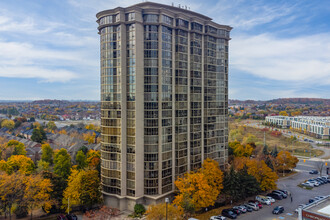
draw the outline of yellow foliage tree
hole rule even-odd
[[[166,217],[166,203],[159,203],[161,204],[154,205],[150,205],[146,213],[146,218],[149,220],[164,220]],[[184,214],[182,209],[177,207],[172,204],[168,204],[167,207],[167,218],[170,219],[178,219],[176,220],[185,219],[183,218],[183,214]]]
[[[5,127],[9,129],[10,130],[14,128],[15,126],[15,122],[13,120],[7,119],[5,121],[4,119],[1,123],[1,127]]]
[[[87,153],[86,157],[86,161],[89,167],[89,168],[93,169],[97,169],[100,165],[100,151],[93,150],[89,150]]]
[[[179,178],[174,182],[180,193],[175,197],[174,204],[189,212],[190,210],[187,209],[187,206],[192,207],[196,211],[208,206],[213,205],[223,187],[222,182],[223,175],[216,162],[209,159],[204,161],[204,163],[202,168],[196,172],[186,173],[183,178]]]
[[[250,144],[243,145],[239,144],[235,145],[233,149],[235,151],[233,151],[235,156],[238,157],[249,157],[251,156],[254,149],[253,148]]]
[[[282,111],[278,113],[280,114],[278,115],[284,116],[288,116],[288,113],[286,111]]]
[[[235,168],[239,170],[243,169],[245,165],[248,169],[248,174],[254,176],[259,183],[260,185],[261,190],[265,191],[273,189],[277,188],[276,187],[276,181],[278,178],[277,174],[271,170],[263,160],[250,159],[245,157],[238,157],[240,158],[235,158],[234,163]]]
[[[6,166],[6,171],[8,174],[12,174],[14,172],[18,172],[22,174],[28,175],[32,173],[34,171],[35,167],[35,166],[32,160],[28,157],[21,155],[14,155],[9,158],[8,159]]]
[[[83,138],[86,142],[87,140],[89,144],[93,144],[95,141],[95,139],[96,135],[94,131],[92,134],[88,133],[83,134]]]
[[[65,134],[66,135],[67,134],[66,130],[63,129],[58,132],[60,134]]]
[[[33,209],[38,208],[44,205],[44,209],[48,212],[50,210],[52,203],[50,194],[53,190],[52,189],[52,185],[50,179],[44,179],[39,175],[35,175],[33,176],[29,176],[25,177],[25,184],[24,195],[23,199],[25,204],[27,204],[27,206],[31,212],[31,220],[32,218]]]
[[[281,171],[287,170],[291,170],[296,167],[296,165],[299,161],[297,157],[293,156],[292,154],[287,151],[280,151],[277,156],[276,159],[276,169],[278,172]]]
[[[80,181],[84,171],[83,170],[79,171],[75,169],[73,169],[71,170],[71,174],[68,178],[68,185],[63,194],[64,198],[62,203],[63,203],[62,207],[66,209],[66,211],[70,211],[72,205],[79,205],[80,203],[81,188],[82,188]],[[68,208],[68,198],[70,202]],[[69,210],[67,210],[68,209],[69,207]]]

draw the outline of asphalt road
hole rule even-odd
[[[316,175],[312,175],[308,173],[311,169],[315,169],[314,164],[316,162],[308,160],[304,163],[303,160],[298,163],[296,171],[299,172],[292,176],[282,179],[280,179],[277,183],[279,189],[285,189],[291,192],[293,200],[292,203],[289,196],[287,199],[280,200],[275,202],[275,204],[268,206],[263,206],[262,210],[250,212],[252,213],[241,214],[237,219],[250,220],[268,220],[287,219],[285,220],[297,219],[297,214],[293,212],[295,211],[299,204],[306,204],[310,198],[317,196],[326,195],[330,195],[330,183],[319,186],[314,188],[310,190],[303,189],[297,186],[300,183],[307,179],[318,176]],[[271,214],[274,207],[279,205],[284,207],[284,213],[279,215]]]

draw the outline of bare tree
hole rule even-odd
[[[319,173],[320,177],[322,175],[322,171],[324,166],[324,162],[322,161],[315,161],[315,167]]]

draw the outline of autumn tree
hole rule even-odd
[[[68,179],[68,185],[64,192],[64,197],[62,201],[62,207],[68,209],[68,199],[69,201],[69,208],[70,210],[72,205],[84,205],[91,206],[100,202],[101,202],[100,181],[98,176],[98,172],[94,170],[80,170],[72,169],[71,174]]]
[[[51,207],[52,203],[51,199],[50,194],[52,191],[52,185],[50,180],[48,179],[44,179],[39,175],[36,175],[32,176],[27,176],[25,179],[25,185],[23,201],[27,206],[31,212],[31,220],[32,218],[33,209],[43,206],[44,210],[48,211]]]
[[[34,170],[35,169],[35,165],[32,160],[28,157],[21,155],[14,155],[9,158],[8,159],[6,165],[6,172],[9,174],[11,174],[15,172],[19,172],[19,173],[27,175],[31,174]]]
[[[4,127],[10,130],[14,129],[15,125],[15,122],[14,121],[9,119],[6,119],[1,122],[1,127]]]
[[[14,140],[10,140],[7,144],[8,149],[9,148],[13,148],[13,149],[12,155],[21,155],[26,156],[27,151],[25,149],[25,145],[22,143],[18,141]]]
[[[53,131],[57,129],[57,127],[54,121],[49,121],[47,124],[47,129],[48,127],[49,131]]]
[[[83,154],[83,150],[82,152],[81,150],[77,152],[75,160],[78,167],[78,169],[83,169],[87,166],[86,157],[84,153]]]
[[[276,170],[280,171],[291,170],[297,166],[295,165],[299,162],[298,158],[292,155],[287,151],[280,151],[277,156],[276,159]]]
[[[70,174],[71,170],[71,158],[70,154],[68,154],[67,150],[63,148],[62,148],[54,153],[54,173],[64,178],[65,179],[67,179]]]
[[[263,160],[250,159],[248,158],[242,157],[240,158],[235,158],[234,165],[236,169],[240,170],[244,168],[246,165],[248,174],[251,175],[256,178],[256,179],[260,185],[260,189],[263,191],[271,190],[276,188],[276,181],[278,177],[277,174],[270,169]]]
[[[90,169],[95,169],[99,171],[100,173],[100,151],[93,150],[89,150],[87,153],[86,158],[87,156],[86,161]]]
[[[253,148],[250,144],[243,145],[239,144],[237,144],[237,146],[236,144],[233,152],[236,157],[249,157],[251,156],[254,149]]]
[[[51,148],[49,144],[43,144],[42,147],[42,151],[41,160],[42,160],[49,163],[51,166],[53,163],[53,157],[54,153],[52,148]]]
[[[161,204],[154,205],[150,205],[146,213],[146,218],[149,220],[162,220],[166,219],[166,203],[159,203]],[[184,219],[183,216],[183,210],[178,207],[177,207],[172,204],[168,204],[167,207],[167,218],[170,219],[178,219],[176,220]]]
[[[100,189],[100,180],[98,171],[94,170],[88,170],[82,175],[81,179],[81,183],[82,187],[81,188],[81,193],[80,197],[82,205],[86,205],[90,207],[91,207],[95,204],[99,204],[102,200],[102,195]]]
[[[246,135],[248,136],[244,136],[242,143],[245,144],[250,144],[255,143],[259,140],[258,139],[255,135],[249,133],[249,134]]]
[[[186,212],[190,212],[185,207],[187,202],[192,205],[194,210],[196,211],[208,206],[213,205],[219,194],[221,189],[223,188],[222,183],[222,179],[223,175],[216,162],[209,159],[207,159],[200,170],[193,172],[185,174],[184,177],[179,178],[174,182],[180,193],[175,197],[174,204],[183,208]]]
[[[278,113],[280,114],[278,115],[283,116],[288,116],[288,113],[286,111],[282,111]]]
[[[96,135],[94,131],[92,134],[88,132],[88,133],[83,134],[83,139],[89,143],[90,144],[91,144],[95,143],[95,139]]]
[[[51,199],[53,202],[54,200],[57,207],[61,207],[63,197],[63,193],[67,186],[67,181],[63,178],[49,171],[42,171],[41,174],[42,175],[44,179],[49,179],[52,185],[53,192],[52,190],[50,193]]]
[[[5,173],[1,173],[0,176],[0,198],[2,207],[5,211],[5,215],[9,214],[11,220],[11,218],[12,208],[14,204],[20,203],[23,197],[23,193],[22,186],[24,177],[25,176],[19,173],[15,173],[11,175],[9,175]]]

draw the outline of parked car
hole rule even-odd
[[[277,191],[279,191],[286,194],[288,196],[289,195],[289,191],[285,190],[278,189]]]
[[[212,220],[226,220],[227,218],[223,216],[213,216],[209,219]]]
[[[265,196],[258,195],[257,197],[256,195],[256,200],[260,202],[261,203],[268,205],[271,205],[271,201],[267,198],[263,197]]]
[[[236,219],[237,218],[237,214],[236,214],[232,211],[229,209],[226,209],[222,210],[222,215],[231,219]]]
[[[273,209],[272,213],[275,214],[280,214],[284,212],[284,207],[282,206],[277,206]]]
[[[66,217],[68,220],[78,220],[77,216],[74,214],[67,214]]]
[[[241,211],[240,210],[235,208],[233,208],[229,209],[235,213],[235,214],[240,215],[241,213]]]
[[[255,203],[259,208],[260,209],[263,207],[261,203],[262,202],[260,202],[256,200],[250,200],[247,202]]]
[[[246,205],[241,205],[242,207],[246,208],[247,212],[252,212],[254,210],[252,208]]]
[[[62,214],[57,216],[57,220],[68,220],[65,215]]]
[[[269,199],[271,203],[274,203],[276,200],[273,198],[269,196],[264,196]]]
[[[233,209],[237,209],[241,211],[241,213],[246,213],[247,211],[245,207],[239,206],[234,206]]]
[[[313,184],[314,187],[318,187],[320,184],[318,181],[314,180],[309,180],[306,182]]]
[[[254,210],[257,211],[259,210],[259,207],[256,203],[250,202],[249,203],[245,204]]]
[[[298,204],[297,210],[296,208],[295,213],[298,213],[300,208],[302,209],[303,208],[307,205],[303,204],[300,204],[299,206]]]
[[[282,200],[283,198],[280,194],[272,193],[268,193],[267,196],[269,196],[277,200]]]
[[[282,195],[283,198],[287,198],[287,194],[284,193],[279,190],[275,190],[271,192],[273,193],[277,193],[281,195]]]
[[[310,182],[308,182],[308,181],[303,183],[300,185],[310,187],[314,187],[314,184]]]

